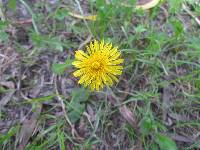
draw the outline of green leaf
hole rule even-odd
[[[69,111],[68,115],[71,122],[74,123],[79,120],[81,116],[84,111],[85,107],[85,104],[73,103],[72,102],[68,108],[69,108],[68,112]]]
[[[16,0],[9,0],[8,3],[8,7],[13,10],[16,10]]]
[[[141,133],[145,136],[149,134],[153,128],[153,123],[151,119],[151,118],[146,116],[146,117],[143,118],[140,123],[140,129]]]
[[[189,47],[195,49],[198,53],[200,48],[200,39],[196,37],[193,37],[188,40],[189,44]],[[199,53],[199,54],[200,54],[200,53]]]
[[[64,74],[65,69],[71,66],[73,61],[72,59],[68,58],[64,64],[62,64],[54,63],[52,66],[52,70],[55,74],[60,75]]]
[[[8,34],[6,32],[2,31],[0,31],[0,42],[7,42],[9,38]]]
[[[177,147],[175,142],[170,138],[164,135],[160,134],[156,134],[155,141],[159,146],[160,148],[160,150],[177,150]]]
[[[173,30],[176,37],[179,37],[181,35],[183,35],[181,34],[185,31],[184,30],[182,23],[178,20],[172,19],[170,20],[173,27]]]
[[[97,8],[104,7],[106,5],[106,1],[104,0],[98,0],[96,3]]]
[[[72,98],[70,102],[67,106],[68,114],[68,116],[71,122],[74,123],[79,120],[81,116],[84,111],[85,107],[85,102],[89,97],[89,93],[86,89],[82,88],[78,89],[73,90],[72,94]]]
[[[4,30],[3,31],[7,28],[8,24],[6,21],[0,21],[0,30]]]
[[[143,25],[138,25],[135,29],[136,33],[141,33],[147,30]]]
[[[88,100],[89,96],[89,91],[84,88],[80,88],[73,90],[72,95],[72,97],[71,101],[82,102],[86,102],[84,101]]]
[[[56,63],[52,65],[52,69],[54,73],[60,75],[64,74],[65,69],[69,66],[71,65],[65,64],[60,64]]]
[[[53,99],[55,96],[56,95],[51,95],[47,96],[36,98],[31,99],[24,102],[25,103],[41,103],[45,101],[49,101]]]
[[[150,146],[150,150],[159,150],[159,148],[157,144],[156,143],[152,143]]]
[[[30,37],[31,37],[32,40],[37,47],[50,47],[51,49],[55,49],[61,51],[63,51],[63,46],[64,46],[66,45],[61,42],[59,37],[50,37],[43,35],[39,35],[36,33],[32,33]]]
[[[134,6],[136,4],[136,0],[129,0],[130,4]]]
[[[16,134],[16,132],[18,132],[20,126],[18,125],[13,127],[4,135],[0,135],[0,145],[1,145],[5,142],[9,140],[10,138]]]
[[[60,8],[62,9],[59,9],[56,11],[55,18],[59,20],[63,20],[67,15],[68,17],[68,10],[64,8]]]
[[[130,141],[135,141],[136,137],[136,135],[133,127],[131,127],[133,126],[128,123],[126,123],[124,127],[124,129],[126,132]]]
[[[64,144],[65,140],[64,134],[58,127],[57,131],[57,135],[59,144],[60,150],[66,150],[65,146],[65,142]]]
[[[169,0],[170,11],[169,9],[170,13],[174,13],[178,12],[181,8],[181,3],[182,5],[183,0]]]
[[[6,93],[8,90],[7,90],[2,86],[0,86],[0,94]]]
[[[63,51],[63,44],[61,42],[59,37],[54,37],[50,39],[49,38],[48,45],[51,46],[52,50],[53,49],[55,48],[56,50]],[[49,44],[49,42],[50,42],[50,43]]]

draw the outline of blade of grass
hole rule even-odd
[[[34,29],[37,34],[40,34],[38,28],[34,19],[35,19],[35,15],[32,10],[27,3],[23,0],[19,0],[26,8],[28,10],[32,17],[32,22]]]

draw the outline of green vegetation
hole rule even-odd
[[[33,0],[0,0],[0,122],[0,149],[5,150],[13,149],[37,150],[51,149],[70,150],[98,150],[109,149],[130,150],[134,149],[157,150],[191,150],[200,148],[200,138],[199,134],[200,128],[200,40],[200,3],[196,0],[162,0],[153,8],[146,10],[136,9],[137,0]],[[107,42],[112,42],[114,46],[118,46],[124,58],[124,64],[123,75],[119,77],[119,82],[112,87],[106,88],[99,92],[92,92],[78,85],[78,81],[73,75],[74,68],[71,64],[74,58],[74,51],[80,49],[85,50],[85,46],[94,39],[101,40],[103,39]]]

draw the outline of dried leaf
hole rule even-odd
[[[195,142],[195,140],[189,137],[187,137],[179,135],[171,135],[171,137],[172,139],[180,142],[191,143]]]
[[[42,110],[42,103],[35,103],[35,110],[31,116],[30,119],[25,119],[25,121],[24,121],[19,134],[19,144],[17,149],[22,150],[24,150],[26,146],[29,141],[30,137],[31,137],[33,132],[34,132],[37,122],[38,119]],[[41,79],[39,83],[36,87],[39,89],[37,90],[33,93],[32,94],[33,98],[37,97],[39,94],[43,86],[44,82],[44,74],[43,76],[42,74]]]
[[[42,109],[42,106],[39,102],[36,109],[36,110],[32,115],[30,119],[28,120],[27,118],[24,122],[20,131],[19,137],[20,141],[18,142],[20,142],[18,148],[20,150],[24,150],[30,138],[31,137],[34,130],[36,126],[36,124]]]
[[[15,86],[13,82],[11,81],[7,81],[5,82],[0,82],[0,85],[4,86],[10,89],[15,89]]]
[[[176,144],[172,139],[167,136],[160,134],[156,134],[156,136],[155,140],[158,145],[159,145],[160,149],[161,150],[177,150],[177,148]]]
[[[11,91],[7,93],[0,101],[0,108],[4,106],[10,101],[12,97],[15,92],[16,91]]]
[[[150,0],[150,1],[143,4],[140,4],[136,5],[136,9],[141,9],[146,10],[154,7],[158,4],[160,0]]]
[[[171,89],[170,85],[163,88],[162,100],[164,100],[162,102],[163,114],[162,118],[163,116],[163,123],[164,121],[167,125],[166,119],[167,121],[167,115],[169,111],[170,105],[170,101]],[[167,81],[169,77],[167,76],[165,78]]]
[[[135,117],[131,111],[124,105],[124,107],[123,105],[120,109],[119,107],[120,112],[122,115],[126,120],[129,124],[130,124],[135,128],[137,128],[137,122]]]

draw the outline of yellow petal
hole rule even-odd
[[[103,50],[104,48],[104,40],[102,40],[100,44],[100,50]]]
[[[99,43],[97,40],[94,40],[94,52],[99,51],[100,48]]]
[[[85,70],[86,69],[78,69],[80,70],[76,70],[73,74],[75,77],[82,76],[84,74]]]
[[[117,65],[123,63],[124,59],[118,59],[116,60],[111,61],[107,64],[110,65]]]
[[[121,66],[110,66],[105,69],[110,73],[114,75],[121,75],[122,73],[121,69],[124,67]]]
[[[89,46],[86,46],[87,51],[90,55],[92,52]]]
[[[88,76],[87,75],[83,75],[78,82],[80,84],[81,84],[87,81],[88,80]]]
[[[91,51],[91,54],[94,53],[94,48],[95,50],[93,43],[94,42],[90,42],[90,47],[89,47]]]
[[[72,64],[73,65],[77,68],[81,68],[85,66],[84,65],[83,62],[79,61],[76,61],[72,62]]]
[[[113,56],[116,52],[117,53],[118,48],[116,47],[114,47],[114,48],[110,50],[110,52],[109,56]]]
[[[113,83],[112,79],[110,78],[111,77],[106,74],[105,73],[102,77],[103,81],[106,85],[111,86]]]
[[[79,60],[84,60],[88,58],[89,56],[81,50],[77,50],[75,56],[76,59]]]
[[[94,91],[95,87],[95,82],[92,82],[90,86],[91,90]]]
[[[118,79],[116,78],[117,77],[112,74],[109,74],[110,77],[116,82],[118,82]]]
[[[111,56],[109,60],[116,60],[119,56],[120,58],[121,53],[119,52],[117,52]]]

